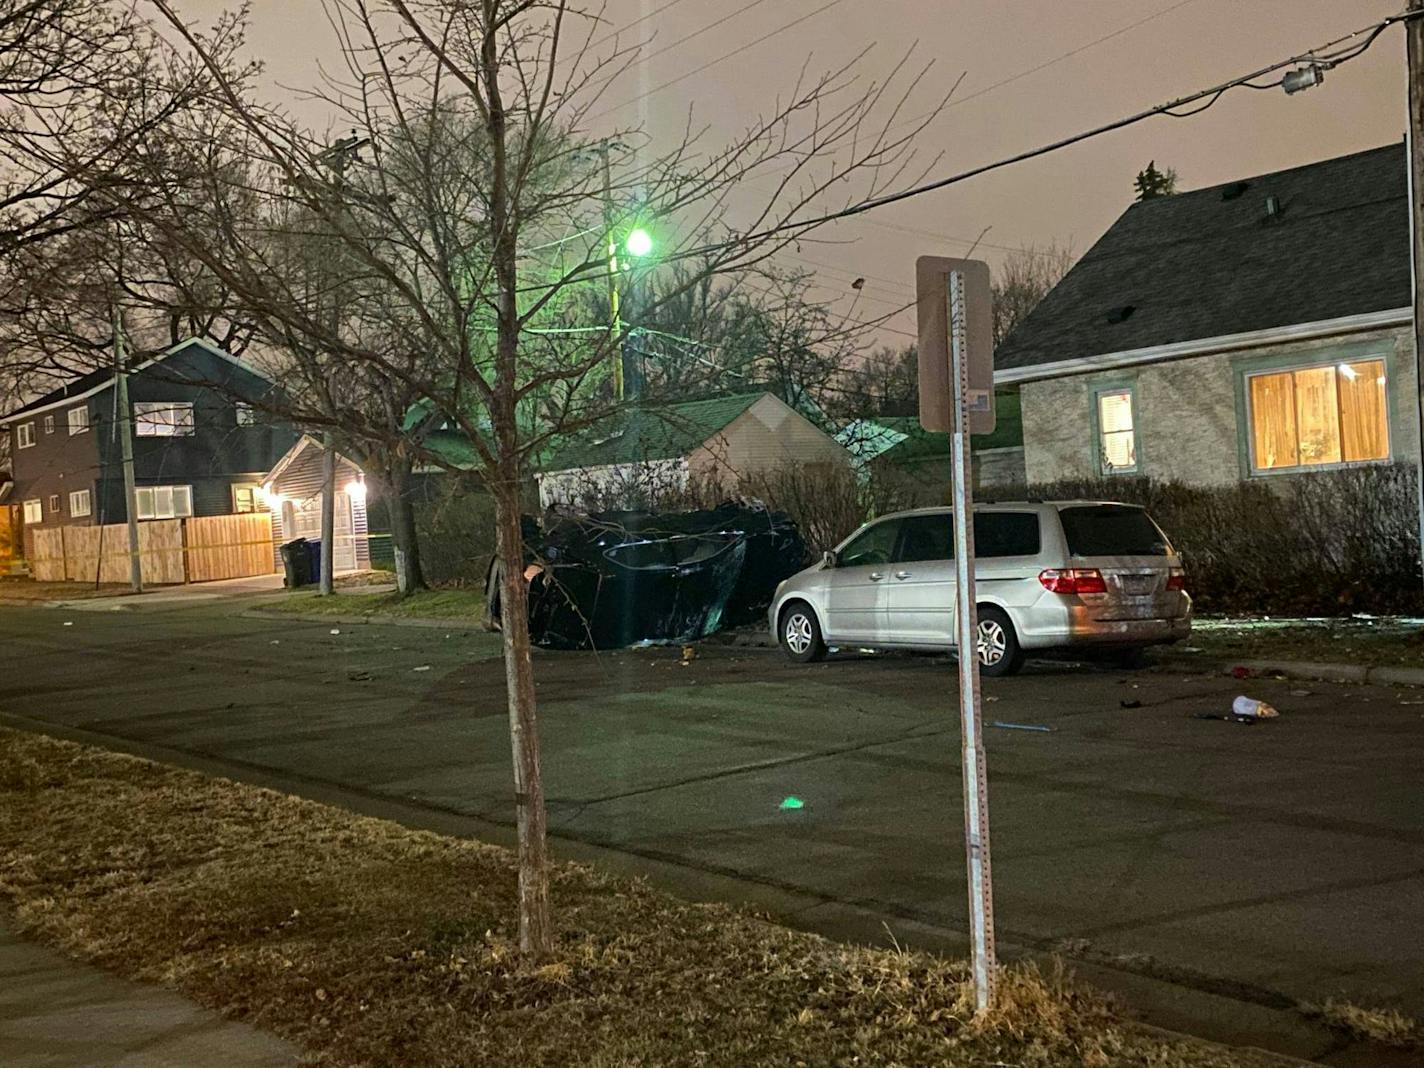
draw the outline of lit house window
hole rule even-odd
[[[1101,468],[1104,474],[1131,473],[1137,470],[1136,444],[1132,390],[1116,390],[1097,394],[1097,411]]]
[[[35,446],[35,426],[33,422],[16,425],[16,447],[21,449]]]
[[[88,517],[91,513],[91,490],[86,489],[69,492],[69,508],[71,517],[77,518]]]
[[[43,522],[43,512],[42,501],[39,499],[31,499],[25,501],[23,505],[23,519],[26,524],[37,524]]]
[[[90,429],[89,411],[86,405],[68,410],[67,414],[68,426],[68,431],[71,436],[86,432]]]
[[[178,518],[192,515],[191,486],[154,486],[137,488],[136,493],[138,519],[143,520]]]
[[[254,426],[256,422],[254,409],[249,405],[244,403],[237,403],[235,409],[237,426],[242,427],[247,427]]]
[[[52,415],[45,415],[43,422],[44,430],[45,434],[53,434],[55,429],[55,417]]]
[[[233,513],[250,513],[268,510],[266,496],[260,484],[254,483],[232,483]]]
[[[135,422],[135,435],[140,436],[190,436],[194,431],[193,407],[191,403],[181,402],[138,402],[133,405]]]
[[[1247,386],[1252,467],[1254,471],[1277,471],[1389,459],[1389,441],[1385,362],[1381,359],[1370,359],[1247,376]]]

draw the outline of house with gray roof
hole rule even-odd
[[[789,466],[810,473],[848,466],[851,457],[842,446],[802,414],[769,392],[751,392],[671,404],[639,406],[610,418],[565,443],[542,465],[537,477],[541,506],[636,506],[679,492],[692,484],[716,484],[731,493],[747,479]]]
[[[1411,311],[1410,230],[1404,145],[1392,145],[1132,205],[996,350],[996,384],[1020,386],[1026,474],[1030,482],[1133,474],[1207,485],[1400,460],[1418,462],[1417,387]]]

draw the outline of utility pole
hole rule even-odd
[[[120,439],[129,553],[130,586],[134,593],[142,593],[142,576],[133,449],[133,418],[128,392],[126,363],[123,338],[123,316],[116,296],[113,305],[115,376],[118,416],[118,430]]]
[[[1408,82],[1408,121],[1406,138],[1411,234],[1410,238],[1413,317],[1416,425],[1416,445],[1419,450],[1419,463],[1417,469],[1421,573],[1424,580],[1424,276],[1424,213],[1419,200],[1424,193],[1424,13],[1424,0],[1410,0],[1408,8],[1412,16],[1406,23]]]
[[[615,401],[621,402],[625,395],[625,377],[623,353],[623,330],[621,318],[618,278],[619,268],[612,198],[610,148],[622,147],[621,143],[605,140],[600,142],[596,150],[601,156],[603,179],[604,221],[607,234],[608,272],[608,296],[610,308],[610,344]]]
[[[319,595],[332,595],[334,591],[334,530],[336,452],[329,433],[324,443],[322,485]],[[339,139],[318,158],[333,174],[336,193],[336,212],[341,213],[343,204],[345,174],[352,161],[359,161],[359,150],[371,140],[361,137],[354,130],[349,137]],[[333,334],[339,326],[340,317],[332,286],[331,307]]]

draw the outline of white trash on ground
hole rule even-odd
[[[1271,718],[1278,717],[1279,713],[1275,708],[1264,702],[1242,695],[1234,700],[1232,710],[1236,716],[1248,718]]]

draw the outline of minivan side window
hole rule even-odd
[[[953,516],[949,513],[909,515],[902,522],[902,530],[900,542],[895,558],[896,563],[910,562],[949,560],[954,559],[954,537]]]
[[[1060,515],[1069,554],[1075,557],[1108,556],[1165,556],[1172,552],[1166,537],[1142,508],[1130,506],[1105,504],[1061,508]]]
[[[900,521],[890,520],[871,526],[850,542],[839,554],[838,567],[850,567],[883,564],[890,562],[900,527]]]
[[[1039,517],[1034,513],[994,512],[982,512],[975,515],[974,531],[976,557],[982,559],[1001,557],[1027,556],[1038,555],[1041,547]]]

